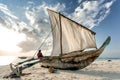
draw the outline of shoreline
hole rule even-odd
[[[18,62],[18,58],[16,57],[19,57],[20,62],[21,61],[24,60],[25,57],[27,58],[31,58],[32,56],[0,56],[0,66],[9,65],[9,63],[14,62],[17,60]],[[120,60],[120,58],[98,58],[95,60]],[[24,58],[22,59],[20,60],[20,58]],[[4,63],[2,62],[5,61]],[[7,61],[6,62],[6,60],[7,60]],[[8,61],[10,62],[7,62]]]

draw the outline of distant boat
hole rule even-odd
[[[53,38],[53,49],[51,53],[51,56],[47,56],[43,57],[45,58],[42,62],[42,67],[51,67],[61,69],[72,69],[72,70],[76,69],[80,69],[84,68],[89,65],[102,53],[105,48],[109,43],[111,39],[109,35],[108,37],[100,48],[97,48],[95,39],[95,35],[96,33],[80,24],[72,20],[57,12],[53,11],[49,9],[48,8],[49,17],[50,15],[51,26]],[[94,48],[94,49],[87,51],[85,50],[88,49],[92,49],[90,48]]]

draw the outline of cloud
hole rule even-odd
[[[38,33],[43,32],[43,34],[45,30],[49,31],[48,30],[50,31],[49,16],[48,18],[47,8],[57,11],[63,11],[65,9],[65,5],[63,4],[58,3],[55,5],[46,4],[44,1],[41,5],[33,6],[32,7],[33,3],[32,3],[26,7],[26,9],[25,13],[26,17],[29,21],[30,27],[32,27],[35,32]]]
[[[15,18],[13,19],[17,19],[19,18],[14,15],[12,13],[7,7],[7,6],[1,3],[0,4],[0,9],[2,12],[10,17]]]
[[[48,17],[45,16],[48,16],[46,8],[47,9],[48,8],[54,10],[58,12],[63,11],[64,11],[65,7],[65,5],[63,4],[58,3],[54,5],[47,4],[44,2],[40,5],[31,7],[31,5],[27,7],[26,8],[26,12],[25,13],[26,17],[30,22],[31,25],[35,24],[37,22],[42,22],[40,23],[44,22],[48,22]],[[39,17],[39,18],[38,19],[38,17]]]
[[[105,17],[109,14],[111,5],[112,5],[115,0],[112,0],[108,2],[106,2],[103,0],[98,1],[96,0],[91,1],[87,0],[81,3],[80,3],[81,1],[82,0],[78,0],[78,2],[81,4],[77,7],[76,7],[75,11],[71,14],[70,13],[69,17],[83,25],[91,29],[92,28],[98,25],[101,21],[105,19]]]
[[[83,0],[78,0],[78,3],[81,3],[82,1]]]
[[[109,9],[113,3],[113,1],[107,3],[106,2],[105,7]]]
[[[84,0],[78,0],[79,6],[77,6],[71,14],[65,12],[67,8],[66,8],[67,6],[65,4],[61,3],[52,4],[48,4],[44,2],[43,2],[39,5],[35,5],[35,3],[31,1],[30,1],[27,3],[29,4],[24,6],[25,10],[25,12],[22,12],[26,15],[24,17],[29,21],[27,22],[23,21],[18,18],[17,16],[13,15],[12,11],[10,11],[6,5],[0,3],[0,11],[5,15],[0,17],[0,25],[4,25],[5,27],[26,35],[26,40],[23,41],[18,44],[18,46],[24,51],[22,52],[27,52],[38,49],[42,43],[47,38],[48,34],[50,34],[51,31],[50,26],[48,14],[46,9],[48,8],[56,11],[59,12],[65,13],[65,15],[79,23],[89,28],[92,28],[96,26],[102,21],[104,20],[106,16],[110,13],[110,8],[112,5],[114,1],[115,0],[108,1],[110,2],[106,2],[103,0],[99,0],[101,1],[95,0],[91,1],[87,0],[83,1]],[[51,50],[52,44],[52,37],[50,36],[47,40],[46,45],[45,43],[41,50],[45,50],[47,48],[49,50]]]
[[[35,50],[36,47],[37,49],[51,32],[50,25],[48,18],[49,19],[47,11],[47,8],[60,12],[58,11],[64,11],[65,7],[65,5],[63,4],[58,3],[54,5],[51,5],[44,2],[40,5],[36,5],[36,7],[33,2],[27,2],[30,4],[26,6],[25,11],[26,9],[25,13],[27,20],[28,18],[29,23],[29,27],[31,27],[31,30],[24,28],[22,29],[22,33],[26,34],[26,37],[27,35],[26,41],[21,42],[19,45],[19,47],[20,47],[24,50],[22,51],[26,51]],[[49,48],[51,48],[52,43],[51,40],[52,42],[52,37],[50,36],[48,40],[47,38],[47,43],[42,46],[42,50],[46,49],[46,47]]]
[[[6,23],[2,17],[0,17],[0,23],[2,23],[2,25],[6,25]]]
[[[32,30],[32,28],[26,22],[20,20],[20,21],[18,17],[12,14],[12,12],[8,9],[7,5],[3,4],[0,3],[0,11],[1,11],[1,16],[0,16],[0,27],[6,28],[15,31],[16,32],[22,33],[26,35],[24,31],[26,30],[26,33],[31,31],[30,30]],[[21,47],[21,46],[19,46],[20,44],[17,45],[15,46]],[[30,37],[27,34],[28,38]],[[23,48],[20,49],[24,50]],[[26,42],[27,42],[27,39],[26,39]],[[27,37],[26,38],[27,38]],[[34,38],[34,37],[33,37]]]
[[[1,14],[0,19],[0,25],[1,25],[7,28],[15,31],[19,31],[20,30],[18,25],[16,24],[19,23],[19,18],[12,13],[14,12],[10,11],[10,10],[7,6],[7,5],[0,3],[0,10]]]

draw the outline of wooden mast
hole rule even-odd
[[[59,16],[60,26],[60,53],[61,51],[60,55],[61,57],[63,53],[62,48],[62,32],[61,19],[61,14],[59,12]]]

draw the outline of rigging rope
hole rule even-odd
[[[36,50],[38,50],[42,47],[45,42],[50,35],[50,33],[54,30],[56,26],[55,26],[52,28],[51,26],[51,30],[47,36],[42,43],[38,49]],[[34,55],[33,54],[33,58],[37,53],[37,51],[36,51]],[[51,20],[50,18],[50,23],[52,23]],[[52,26],[52,24],[50,25]],[[59,14],[60,16],[60,13]]]
[[[38,48],[38,49],[36,50],[38,50],[42,47],[45,42],[50,35],[50,33],[53,31],[51,30],[44,40]],[[33,58],[37,53],[38,52],[36,51],[34,55],[33,54]]]

